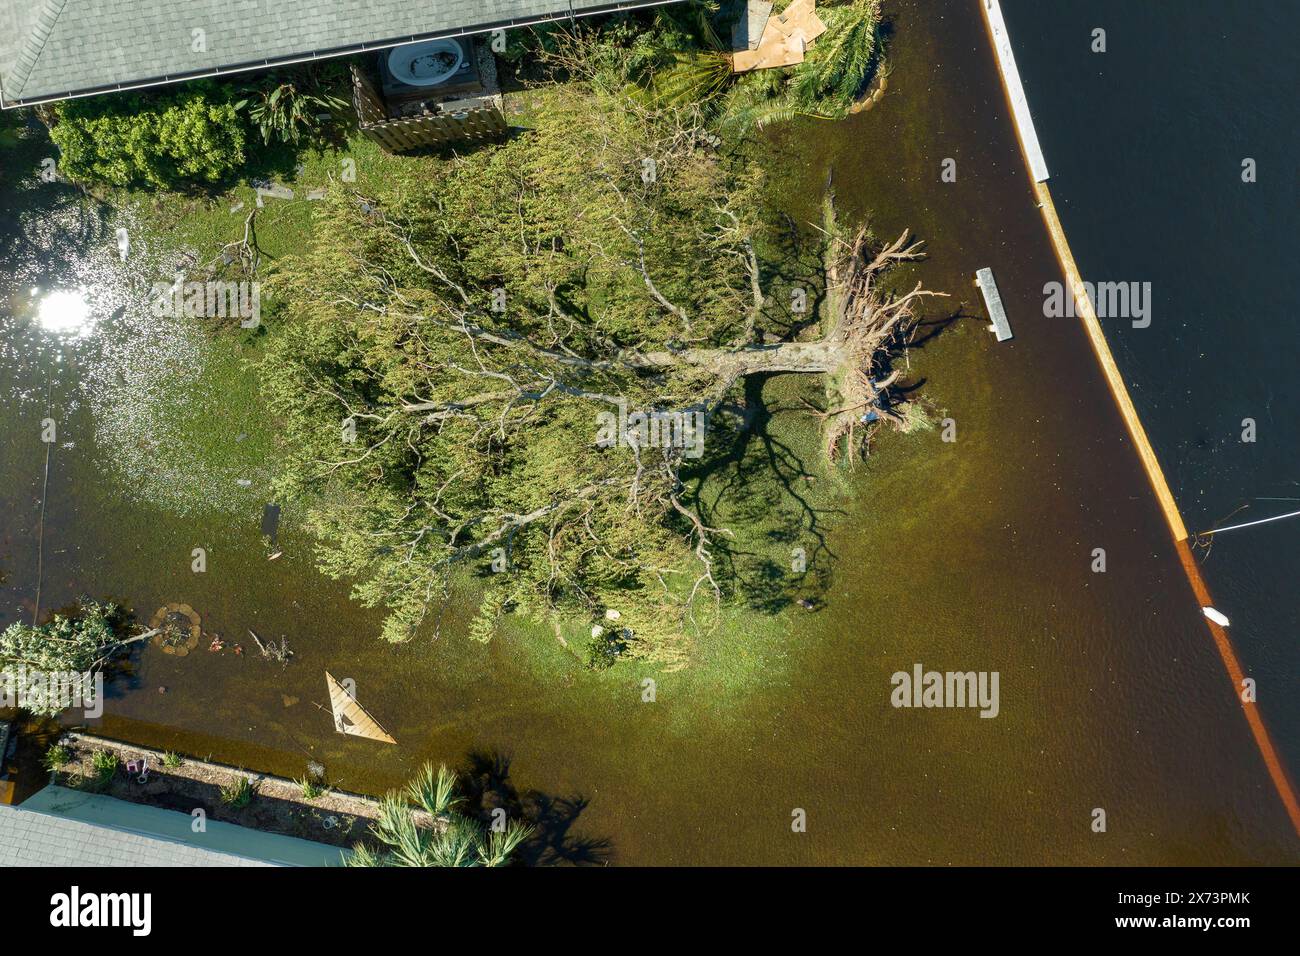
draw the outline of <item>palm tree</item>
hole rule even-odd
[[[383,799],[377,819],[370,827],[379,848],[358,843],[346,860],[348,866],[397,866],[414,867],[503,866],[508,864],[519,846],[533,834],[533,827],[511,820],[503,831],[491,829],[475,818],[456,809],[463,801],[458,792],[455,774],[442,764],[435,773],[432,763],[427,763],[403,791],[392,791]]]
[[[846,115],[866,88],[880,61],[879,27],[880,21],[879,0],[848,0],[842,3],[817,5],[817,13],[827,27],[826,33],[817,39],[803,62],[789,70],[765,70],[743,76],[728,89],[723,109],[723,125],[738,133],[801,116],[836,120]]]

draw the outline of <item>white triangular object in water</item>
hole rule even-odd
[[[359,736],[392,744],[397,743],[331,674],[326,672],[327,683],[336,730],[341,733]]]
[[[1205,616],[1216,624],[1225,627],[1229,627],[1229,619],[1216,609],[1210,606],[1203,606],[1202,610]]]

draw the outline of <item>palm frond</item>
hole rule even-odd
[[[408,783],[407,791],[413,803],[434,816],[442,815],[458,804],[460,800],[456,793],[456,775],[444,765],[440,765],[436,773],[431,762],[426,762],[422,767],[417,777]]]
[[[345,861],[348,866],[456,867],[503,866],[509,863],[515,851],[533,832],[531,827],[514,820],[502,833],[490,832],[479,819],[454,809],[463,801],[457,790],[457,776],[443,764],[436,770],[427,762],[403,790],[390,792],[380,802],[378,815],[369,828],[375,846],[358,843]]]
[[[519,846],[532,836],[535,828],[512,820],[504,831],[492,831],[488,836],[487,843],[482,856],[482,865],[489,867],[505,866]]]

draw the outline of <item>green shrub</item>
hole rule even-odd
[[[247,126],[234,105],[231,88],[208,82],[193,82],[167,93],[109,95],[58,102],[54,105],[51,137],[61,152],[60,166],[65,175],[75,180],[95,180],[118,186],[141,185],[170,188],[197,183],[216,183],[243,165]]]
[[[165,768],[174,769],[180,767],[183,761],[180,755],[174,752],[168,751],[163,754],[162,759],[162,764]]]
[[[42,761],[46,769],[52,772],[61,769],[71,761],[71,751],[67,746],[60,744],[55,744],[48,749]]]
[[[442,765],[435,774],[431,763],[426,763],[404,791],[392,791],[381,801],[379,817],[370,825],[371,844],[356,844],[351,854],[345,858],[346,865],[354,867],[496,867],[509,865],[519,847],[533,835],[534,828],[517,820],[509,820],[503,830],[490,827],[477,817],[457,808],[463,803],[455,774]],[[423,819],[416,818],[419,810]]]
[[[587,645],[587,668],[594,670],[604,670],[610,668],[616,663],[628,647],[621,631],[603,630],[600,634],[592,636]]]
[[[220,795],[222,802],[235,809],[241,809],[249,804],[256,792],[256,788],[251,779],[241,775],[232,783],[221,788]]]
[[[309,64],[293,69],[272,72],[259,77],[246,88],[244,97],[235,104],[236,109],[247,114],[252,124],[260,133],[264,146],[275,140],[296,145],[303,139],[320,140],[325,137],[328,125],[334,118],[348,109],[350,103],[345,97],[347,72],[341,63]]]
[[[94,781],[98,784],[105,784],[114,776],[120,763],[117,753],[107,750],[96,750],[91,756],[91,766],[94,776]]]
[[[320,797],[326,792],[326,788],[320,783],[307,776],[303,776],[298,782],[302,792],[303,798],[307,800],[314,800]]]

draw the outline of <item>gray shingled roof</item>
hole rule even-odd
[[[543,20],[673,2],[669,0],[611,2],[607,0],[0,0],[0,94],[6,107],[303,59],[393,45],[436,36],[478,32]]]
[[[0,867],[191,866],[271,866],[275,864],[207,850],[128,831],[109,830],[90,824],[0,805]]]
[[[209,820],[203,833],[194,834],[191,815],[50,785],[17,806],[0,805],[0,868],[19,866],[89,867],[96,866],[321,866],[341,864],[342,854],[337,847]]]

